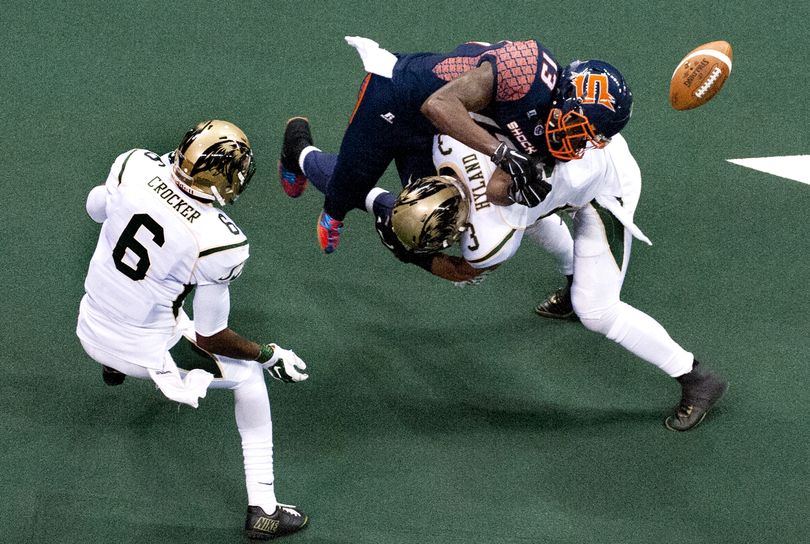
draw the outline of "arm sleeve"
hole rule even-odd
[[[107,216],[107,204],[108,196],[116,192],[122,176],[124,168],[129,158],[136,150],[131,150],[118,156],[111,167],[106,180],[104,184],[94,187],[88,195],[86,202],[86,210],[91,219],[98,223],[103,223]]]
[[[193,302],[193,311],[195,331],[202,336],[211,336],[227,328],[230,306],[229,288],[227,283],[213,283],[215,284],[200,285],[196,286]]]
[[[86,211],[93,221],[99,223],[103,223],[107,216],[106,210],[107,192],[105,185],[100,185],[93,188],[88,195],[86,203]]]
[[[199,259],[193,274],[196,285],[221,284],[226,285],[235,280],[240,276],[249,257],[249,248],[244,237],[240,237],[244,244],[233,247],[225,246],[224,250],[218,251],[214,248],[205,251],[211,252]]]

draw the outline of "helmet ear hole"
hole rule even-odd
[[[200,123],[186,133],[175,153],[171,176],[181,189],[199,200],[210,202],[217,201],[222,205],[232,203],[246,187],[255,170],[255,165],[249,141],[241,129],[229,122],[218,120],[209,120]]]
[[[444,175],[421,178],[411,183],[402,190],[395,203],[392,212],[392,228],[398,239],[408,250],[419,253],[433,253],[451,246],[459,239],[468,219],[469,209],[469,200],[465,191],[458,181],[453,177]]]

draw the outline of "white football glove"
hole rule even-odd
[[[491,271],[487,270],[473,278],[469,280],[457,282],[452,283],[457,287],[462,288],[468,286],[476,286],[481,284],[486,278]]]
[[[262,367],[266,369],[273,378],[287,383],[304,381],[308,378],[308,374],[301,372],[306,369],[306,363],[301,359],[291,350],[284,349],[275,344],[271,343],[273,350],[273,355],[270,360],[262,364]]]

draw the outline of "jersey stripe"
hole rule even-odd
[[[367,74],[362,83],[361,86],[356,104],[350,116],[348,124],[351,124],[359,108],[362,101],[368,85],[370,81],[373,74]]]
[[[195,285],[193,284],[186,284],[183,290],[176,300],[172,303],[172,312],[175,318],[178,318],[180,308],[182,307],[185,299],[190,292],[194,289]]]
[[[469,263],[477,263],[482,262],[487,260],[499,252],[503,247],[512,237],[516,231],[516,229],[511,229],[508,235],[506,235],[502,241],[492,250],[484,256],[478,259],[468,260]]]
[[[127,163],[136,150],[134,150],[130,152],[130,153],[125,159],[121,167],[118,178],[118,184],[120,185],[122,182],[122,178],[124,170],[126,167]]]
[[[211,248],[203,251],[199,253],[199,257],[203,257],[215,253],[227,250],[246,245],[249,243],[246,239],[241,242],[237,243],[228,245]]]

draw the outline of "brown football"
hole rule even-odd
[[[672,107],[677,110],[686,110],[698,107],[709,101],[723,86],[731,71],[732,47],[727,41],[714,41],[701,45],[690,52],[680,61],[671,78],[669,96]]]

